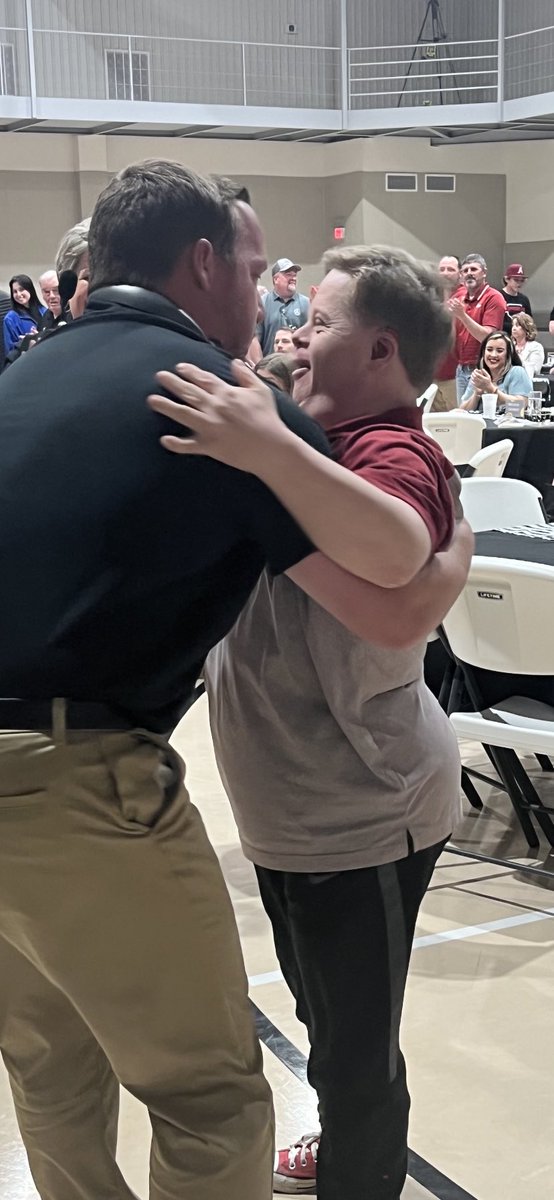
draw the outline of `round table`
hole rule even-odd
[[[554,517],[554,423],[550,422],[541,424],[523,423],[517,425],[505,424],[498,426],[492,421],[487,421],[487,428],[483,431],[482,446],[487,446],[505,439],[513,441],[514,448],[508,460],[504,473],[504,477],[521,479],[532,484],[541,491],[546,508],[550,515]]]

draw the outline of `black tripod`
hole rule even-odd
[[[443,67],[447,66],[454,83],[458,103],[462,102],[451,60],[449,47],[444,45],[444,59],[436,48],[442,43],[446,43],[448,37],[442,16],[439,0],[428,0],[422,23],[416,41],[398,101],[398,108],[402,105],[409,79],[420,47],[427,47],[428,51],[422,56],[436,63],[436,76],[438,80],[439,88],[440,104],[444,105],[444,72]],[[430,34],[425,30],[430,20]]]

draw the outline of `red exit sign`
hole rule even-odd
[[[333,231],[333,236],[335,241],[344,240],[345,236],[345,226],[336,226]]]

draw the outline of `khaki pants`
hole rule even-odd
[[[450,380],[435,381],[437,385],[438,390],[431,408],[431,412],[445,412],[453,410],[457,407],[457,400],[456,379]]]
[[[153,1129],[150,1200],[268,1200],[272,1192],[273,1120],[271,1102],[248,1006],[246,983],[235,922],[222,875],[199,816],[182,785],[182,760],[161,738],[137,730],[130,733],[69,733],[57,743],[43,733],[0,733],[0,1047],[9,1074],[18,1120],[36,1185],[43,1200],[130,1200],[132,1194],[115,1163],[119,1082],[148,1107]]]

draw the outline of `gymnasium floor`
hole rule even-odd
[[[538,855],[530,855],[501,792],[478,785],[487,806],[481,815],[467,811],[453,842],[466,855],[443,854],[419,918],[403,1025],[403,1045],[408,1062],[412,1100],[410,1176],[402,1200],[544,1200],[554,1193],[552,1138],[554,967],[554,858],[543,844]],[[241,855],[234,824],[215,768],[208,731],[206,701],[203,697],[186,716],[173,740],[187,761],[187,780],[221,860],[236,911],[269,1079],[274,1090],[279,1146],[317,1127],[315,1096],[305,1081],[306,1037],[294,1015],[292,999],[278,971],[268,922],[258,899],[254,871]],[[0,1200],[37,1200],[14,1120],[6,1077],[0,1065]],[[144,1199],[147,1194],[148,1122],[140,1104],[123,1096],[119,1160],[131,1186]],[[464,759],[485,766],[481,747],[465,746]],[[551,791],[553,783],[536,768],[539,787]]]

